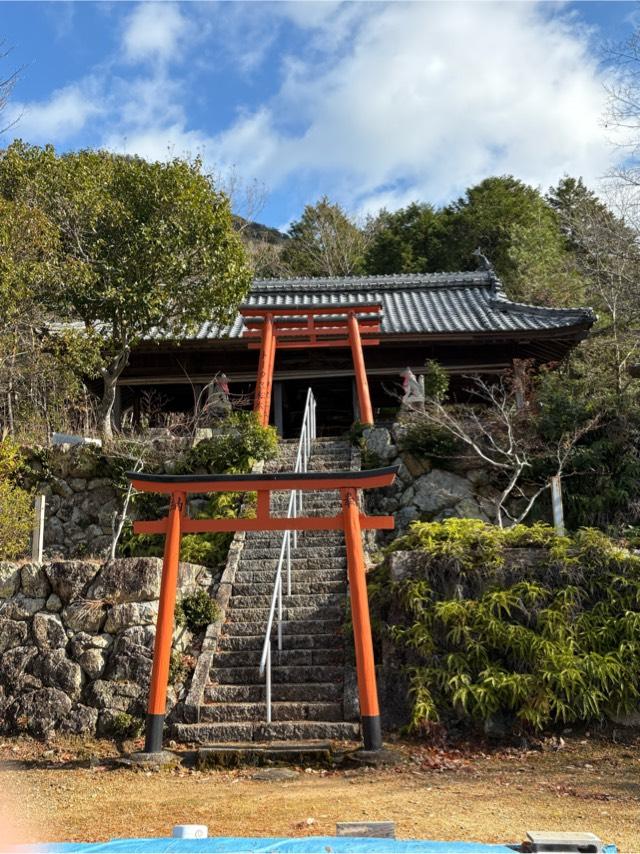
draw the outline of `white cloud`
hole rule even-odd
[[[567,172],[594,182],[608,167],[611,149],[601,122],[605,99],[603,76],[589,32],[557,4],[446,2],[337,3],[309,3],[176,5],[171,3],[142,3],[126,15],[119,56],[108,58],[80,83],[55,91],[47,102],[13,106],[13,114],[24,113],[16,132],[35,141],[69,142],[78,134],[106,147],[155,159],[200,153],[211,167],[232,170],[247,180],[258,179],[271,189],[289,193],[292,211],[324,191],[358,212],[370,212],[383,205],[393,209],[416,198],[445,203],[487,175],[510,173],[544,189]],[[206,74],[213,68],[248,98],[253,87],[274,93],[249,109],[239,104],[235,120],[218,132],[190,121],[189,108],[197,92],[200,111],[205,104],[215,122],[216,89],[208,89]],[[120,76],[116,64],[123,60],[150,63],[137,73]],[[257,81],[256,69],[279,46],[278,64]],[[186,58],[189,47],[189,61],[178,70],[170,60]]]
[[[391,206],[415,197],[445,201],[485,175],[510,172],[544,188],[567,171],[593,181],[606,169],[610,153],[601,122],[604,105],[602,78],[587,33],[574,18],[548,14],[546,6],[527,3],[396,3],[372,7],[356,28],[349,49],[319,72],[319,62],[299,58],[289,64],[282,87],[270,104],[239,120],[215,140],[223,160],[236,163],[241,171],[275,184],[293,176],[326,175],[328,191],[365,209],[378,197]],[[321,15],[318,25],[326,35],[332,23]],[[292,115],[299,125],[294,132],[288,129]],[[335,11],[336,23],[343,28],[340,10]]]
[[[80,84],[75,84],[54,91],[49,99],[45,101],[27,103],[11,102],[7,110],[8,124],[12,124],[11,130],[13,134],[34,142],[64,141],[71,138],[85,127],[88,121],[103,111],[96,89],[95,81],[91,77]]]
[[[168,61],[176,58],[180,55],[184,41],[191,29],[189,22],[176,4],[161,2],[145,2],[137,5],[127,19],[122,39],[123,50],[127,59],[133,62],[152,60]]]

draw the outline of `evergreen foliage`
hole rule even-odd
[[[177,337],[193,332],[203,321],[228,321],[248,289],[251,279],[240,239],[233,228],[228,199],[216,189],[199,161],[148,162],[142,158],[88,150],[57,155],[53,148],[28,145],[17,140],[0,155],[0,199],[21,209],[32,209],[45,219],[51,236],[43,250],[48,276],[40,298],[62,318],[80,320],[84,327],[99,334],[100,373],[104,382],[101,415],[103,432],[110,437],[115,384],[128,361],[130,349],[155,329]]]
[[[307,205],[300,219],[291,224],[289,231],[289,239],[284,246],[280,259],[293,275],[314,276],[343,276],[362,272],[363,258],[366,242],[366,235],[340,205],[331,203],[325,195],[314,205]]]
[[[203,440],[183,454],[174,465],[174,473],[219,474],[248,473],[257,460],[273,458],[277,451],[277,434],[274,427],[261,427],[253,413],[236,412],[228,416],[216,430],[212,438]],[[181,538],[181,560],[213,568],[220,566],[226,559],[233,534],[223,533],[187,534]],[[120,543],[119,552],[122,556],[163,556],[164,538],[159,535],[134,535],[129,523]],[[200,518],[233,518],[239,513],[242,497],[239,493],[221,492],[208,495],[206,512],[199,514]],[[165,514],[162,497],[149,493],[141,493],[133,498],[133,511],[136,517],[151,519]]]
[[[386,621],[389,634],[405,661],[410,676],[412,697],[412,727],[419,729],[434,721],[488,721],[498,715],[510,721],[515,728],[540,729],[555,724],[596,721],[634,711],[640,699],[640,558],[620,547],[598,530],[582,529],[571,537],[559,537],[545,524],[500,529],[477,520],[450,519],[440,523],[414,523],[408,535],[396,541],[391,549],[416,551],[421,558],[413,563],[409,577],[392,585],[388,576],[388,560],[374,571],[370,590],[379,617]],[[540,548],[539,559],[513,560],[507,549]]]
[[[19,486],[17,482],[24,461],[22,453],[16,443],[8,437],[0,443],[0,560],[11,560],[25,555],[28,551],[34,516],[33,499],[30,493]]]
[[[203,589],[183,597],[176,606],[175,619],[177,625],[186,625],[189,630],[194,633],[204,629],[218,618],[219,610],[216,602]]]

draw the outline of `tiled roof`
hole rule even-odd
[[[386,276],[353,276],[337,278],[302,278],[255,280],[246,301],[247,305],[255,308],[320,305],[344,306],[380,302],[382,306],[382,335],[539,331],[589,327],[596,319],[592,310],[583,308],[570,309],[548,308],[515,303],[507,299],[494,273],[490,269],[471,272],[420,274],[405,274]],[[245,327],[239,314],[231,325],[223,327],[213,323],[205,323],[194,337],[199,340],[241,336]]]

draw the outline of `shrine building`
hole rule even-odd
[[[363,358],[373,420],[390,417],[398,406],[402,370],[409,368],[418,375],[428,359],[435,359],[450,373],[452,394],[463,394],[465,376],[480,374],[496,377],[523,359],[536,366],[557,363],[587,335],[596,318],[591,309],[539,307],[508,300],[494,271],[486,264],[482,269],[472,272],[256,280],[233,322],[228,327],[206,322],[192,338],[176,341],[157,335],[135,348],[119,383],[116,417],[130,407],[135,418],[151,395],[156,397],[165,411],[187,411],[193,407],[194,396],[217,376],[225,374],[232,396],[250,401],[259,397],[268,410],[266,418],[285,436],[297,435],[308,386],[312,385],[317,402],[318,435],[342,434],[354,421],[363,420],[357,361]]]

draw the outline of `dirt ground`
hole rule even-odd
[[[640,739],[621,744],[599,738],[565,735],[563,739],[549,739],[540,750],[466,748],[451,751],[407,743],[394,745],[404,760],[394,768],[337,770],[299,769],[296,778],[283,781],[260,781],[253,779],[257,769],[200,772],[187,766],[158,772],[136,771],[113,764],[117,753],[109,743],[56,742],[46,745],[26,739],[0,739],[0,851],[10,842],[63,841],[98,841],[115,837],[168,836],[174,823],[207,823],[210,835],[269,836],[334,835],[336,820],[395,820],[398,837],[473,840],[489,842],[520,842],[527,829],[590,830],[623,852],[640,852]]]

